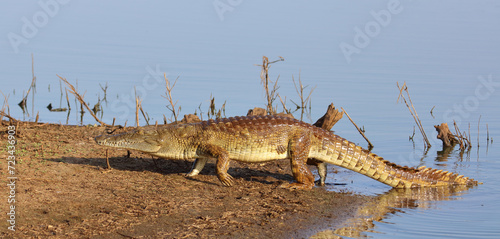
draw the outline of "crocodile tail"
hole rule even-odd
[[[315,153],[315,157],[325,162],[340,166],[354,171],[374,179],[395,188],[406,188],[429,187],[433,187],[455,185],[476,185],[479,183],[473,179],[455,173],[429,168],[424,166],[417,168],[402,166],[396,164],[388,161],[377,155],[357,145],[331,133],[336,139],[323,140],[322,147],[317,149]]]

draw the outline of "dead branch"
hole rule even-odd
[[[178,120],[177,116],[180,111],[180,107],[178,108],[176,108],[176,104],[179,102],[173,102],[172,93],[173,88],[174,88],[179,77],[178,76],[171,86],[170,82],[166,76],[166,73],[164,73],[164,77],[166,84],[166,95],[164,96],[163,97],[167,99],[170,105],[167,105],[167,107],[172,113],[174,117],[175,122],[179,121]]]
[[[262,65],[258,65],[262,67],[261,74],[261,85],[262,83],[266,94],[267,104],[267,110],[269,114],[273,114],[276,112],[273,108],[273,104],[276,99],[277,95],[277,89],[278,91],[279,87],[277,84],[279,79],[279,75],[274,84],[273,88],[270,92],[269,86],[270,82],[271,84],[273,83],[269,78],[268,71],[269,73],[270,64],[272,64],[280,61],[284,61],[283,57],[279,56],[279,58],[281,59],[270,62],[269,61],[268,57],[264,56],[263,57],[263,61]]]
[[[341,109],[349,119],[354,126],[355,126],[358,131],[362,136],[368,143],[368,148],[371,149],[373,148],[373,145],[368,139],[363,132],[355,123],[345,110],[341,107]]]
[[[8,114],[2,111],[0,111],[0,115],[5,117],[9,118],[9,120],[13,121],[15,123],[19,120],[16,120],[16,119],[12,117]]]
[[[454,120],[454,125],[456,133],[455,137],[457,138],[461,150],[470,149],[472,145],[471,144],[470,140],[467,137],[465,130],[463,134],[461,132],[458,127],[458,126]]]
[[[297,84],[293,76],[292,75],[292,80],[297,93],[299,96],[301,101],[300,105],[292,101],[291,102],[295,104],[297,108],[297,109],[301,109],[301,121],[303,117],[303,115],[304,113],[308,102],[311,103],[310,98],[312,94],[312,93],[316,87],[316,86],[312,88],[306,98],[303,91],[309,86],[303,86],[302,82],[301,81],[300,73],[299,72],[298,87]]]
[[[75,97],[81,104],[82,105],[86,107],[88,111],[97,122],[104,126],[109,126],[109,125],[105,123],[98,119],[98,118],[90,108],[85,102],[83,98],[77,91],[74,86],[70,83],[64,78],[58,75],[57,75],[69,88],[70,93],[74,95]]]
[[[279,94],[278,92],[277,96],[280,100],[281,103],[283,107],[283,111],[287,113],[287,114],[291,113],[290,110],[288,110],[285,103],[286,101],[286,97],[285,95],[285,100],[283,100]]]
[[[399,91],[398,101],[399,103],[399,99],[402,98],[410,112],[414,119],[422,135],[427,147],[431,148],[431,145],[425,133],[424,129],[416,111],[412,102],[405,82],[404,82],[402,87],[399,86],[399,83],[397,83],[397,86],[400,92]],[[405,91],[408,97],[410,104],[410,106],[406,100],[405,96],[403,95],[403,91]]]
[[[8,118],[12,121],[16,120],[11,117],[10,116],[10,111],[8,103],[8,99],[9,95],[6,96],[0,89],[0,93],[4,96],[4,102],[0,111],[1,114],[0,115],[0,121],[2,121],[2,117],[4,116]],[[5,113],[5,110],[7,110],[7,113]]]
[[[136,109],[136,127],[139,127],[140,126],[139,119],[139,109],[141,104],[141,100],[140,99],[137,95],[136,92],[135,93],[136,97],[135,95]],[[134,91],[135,91],[135,87],[134,86]]]

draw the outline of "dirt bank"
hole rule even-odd
[[[110,149],[108,154],[113,170],[106,170],[105,148],[97,145],[92,138],[104,132],[104,127],[82,126],[70,126],[21,122],[16,124],[15,167],[15,203],[8,203],[9,187],[10,182],[6,159],[0,164],[1,200],[0,206],[4,219],[0,220],[0,237],[45,237],[140,238],[144,237],[185,238],[298,238],[310,236],[315,230],[343,222],[362,204],[371,198],[345,193],[329,192],[320,187],[307,191],[280,189],[281,184],[291,180],[289,161],[275,161],[263,164],[245,164],[232,162],[229,172],[236,180],[235,187],[223,187],[215,175],[214,161],[209,162],[201,174],[193,178],[187,178],[183,176],[191,167],[191,161],[182,161],[154,159],[150,156],[136,152],[127,157],[127,151]],[[8,159],[8,130],[9,122],[3,121],[0,133],[0,158]],[[6,213],[15,205],[15,232],[9,231]]]

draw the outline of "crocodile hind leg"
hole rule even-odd
[[[203,145],[198,148],[198,154],[204,156],[208,158],[217,158],[216,166],[216,170],[217,176],[224,186],[232,186],[234,182],[233,177],[227,173],[229,166],[230,161],[229,154],[226,150],[221,147],[213,145]],[[195,167],[197,166],[195,162]]]
[[[290,159],[292,172],[294,179],[297,181],[284,186],[285,188],[302,189],[311,189],[314,185],[314,177],[306,164],[308,157],[310,149],[310,136],[306,134],[301,135],[296,137],[290,142]]]
[[[192,177],[198,175],[204,167],[206,163],[208,160],[208,158],[197,158],[193,164],[193,165],[190,172],[185,175],[188,177]]]

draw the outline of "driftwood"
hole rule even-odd
[[[325,129],[326,130],[330,130],[343,116],[343,112],[339,112],[332,103],[328,106],[326,113],[312,125]]]
[[[264,109],[259,107],[255,107],[255,108],[249,110],[247,114],[247,116],[263,116],[268,115],[268,111]],[[272,115],[286,117],[290,118],[294,118],[292,114],[290,113],[286,113],[282,112],[280,113],[276,113]]]
[[[438,133],[437,138],[441,140],[443,143],[443,147],[451,147],[458,143],[458,139],[450,131],[447,123],[443,123],[440,125],[436,125],[434,126],[436,130]]]
[[[263,116],[267,115],[267,111],[264,109],[259,107],[255,107],[255,108],[248,110],[247,116]]]
[[[183,120],[182,118],[181,123],[192,123],[201,122],[200,118],[196,115],[192,114],[186,114],[188,115],[184,115]]]

